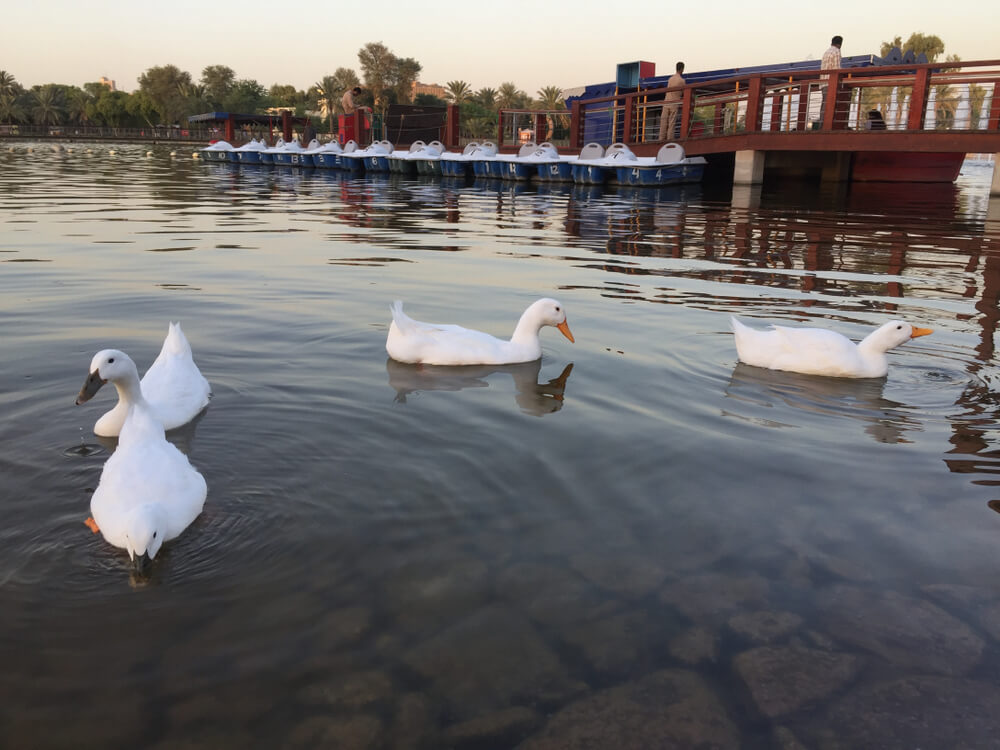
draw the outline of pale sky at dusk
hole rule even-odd
[[[429,2],[329,3],[200,2],[173,0],[168,2],[41,0],[6,4],[0,31],[0,66],[25,86],[48,83],[79,85],[106,75],[128,92],[137,88],[137,76],[154,65],[175,64],[197,81],[204,67],[218,63],[233,68],[238,78],[253,78],[266,87],[278,82],[305,89],[340,66],[361,73],[356,53],[367,42],[380,41],[399,57],[413,57],[424,66],[419,80],[443,85],[452,80],[465,80],[474,90],[511,81],[531,95],[547,84],[564,88],[614,80],[616,63],[643,60],[657,63],[657,74],[669,74],[676,60],[685,60],[689,72],[820,58],[834,33],[844,36],[843,55],[878,53],[881,41],[916,31],[941,36],[947,51],[967,60],[1000,59],[994,0],[945,4],[923,0],[901,4],[848,0],[839,3],[737,2],[691,3],[681,7],[656,0],[554,2]]]

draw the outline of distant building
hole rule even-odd
[[[115,81],[104,76],[101,76],[99,80],[100,84],[108,87],[112,91],[117,91],[116,83]]]
[[[420,94],[428,94],[443,99],[447,99],[447,89],[444,87],[437,84],[426,84],[414,81],[412,89],[412,97],[414,98]]]

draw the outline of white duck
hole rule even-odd
[[[104,465],[98,486],[92,497],[87,525],[95,532],[100,531],[108,542],[127,551],[139,573],[154,559],[162,544],[180,535],[202,511],[207,492],[206,480],[192,466],[186,456],[165,439],[165,432],[154,411],[143,395],[137,369],[133,361],[121,351],[108,349],[97,353],[92,360],[89,375],[77,398],[77,404],[87,401],[107,382],[113,383],[129,406],[121,429],[117,448]]]
[[[141,381],[142,394],[167,431],[185,424],[199,414],[208,403],[211,392],[209,383],[202,375],[194,361],[190,345],[181,329],[180,324],[171,322],[160,353]],[[94,428],[95,435],[113,437],[119,434],[130,406],[129,397],[118,387],[119,400],[116,406],[96,421]]]
[[[856,344],[839,333],[818,328],[790,328],[773,325],[773,330],[763,331],[750,328],[731,317],[739,360],[747,364],[771,369],[837,377],[874,378],[885,376],[888,370],[886,352],[913,338],[933,333],[932,329],[918,328],[900,320],[890,320]]]
[[[401,362],[418,364],[449,365],[510,364],[532,361],[540,358],[542,353],[539,332],[542,327],[548,325],[557,327],[571,342],[575,341],[567,323],[564,309],[558,301],[547,297],[535,302],[526,309],[518,322],[510,341],[498,339],[488,334],[454,325],[436,325],[413,320],[402,311],[402,301],[395,301],[390,307],[393,318],[387,338],[386,349],[390,357]]]

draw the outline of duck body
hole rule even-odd
[[[886,376],[888,369],[887,352],[912,338],[932,333],[930,329],[917,328],[904,321],[895,320],[885,323],[857,344],[838,333],[824,329],[775,326],[770,330],[760,330],[748,327],[732,316],[731,320],[739,360],[747,364],[770,369],[833,377],[874,378]]]
[[[567,324],[565,310],[558,301],[545,297],[530,305],[522,315],[510,340],[506,341],[483,332],[449,324],[432,324],[414,320],[403,312],[401,300],[390,305],[393,319],[390,326],[385,349],[391,358],[400,362],[415,364],[448,365],[496,365],[522,363],[539,359],[542,353],[539,332],[544,325],[556,326],[571,341],[575,341]]]
[[[179,324],[171,322],[160,353],[141,381],[142,394],[149,406],[155,413],[165,429],[170,430],[188,423],[207,406],[211,392],[210,384],[202,375],[194,361],[191,347]],[[105,437],[119,436],[131,403],[119,390],[119,400],[115,407],[97,420],[94,429],[95,434]]]
[[[104,350],[93,357],[90,376],[79,394],[77,404],[86,401],[106,382],[111,382],[128,398],[129,408],[122,426],[116,450],[104,464],[98,486],[92,497],[90,507],[93,520],[107,542],[128,552],[133,563],[140,571],[153,559],[163,543],[179,536],[202,511],[207,494],[207,486],[203,477],[190,463],[186,456],[165,438],[165,431],[155,412],[142,396],[137,369],[130,358],[119,350]]]

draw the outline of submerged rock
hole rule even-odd
[[[955,584],[933,584],[923,587],[922,591],[950,612],[964,616],[979,626],[994,639],[1000,641],[1000,597],[995,592],[977,587]]]
[[[563,637],[570,644],[581,651],[594,670],[605,676],[616,677],[635,676],[650,671],[649,665],[655,656],[662,653],[667,644],[668,626],[660,620],[655,619],[642,610],[635,610],[599,620],[583,623],[564,632]]]
[[[483,609],[413,648],[403,656],[404,662],[431,683],[436,693],[442,696],[453,716],[460,720],[466,720],[516,704],[557,703],[568,699],[587,689],[586,685],[570,678],[561,662],[524,617],[502,606],[494,605]]]
[[[735,750],[740,747],[740,735],[719,699],[699,676],[686,670],[665,670],[650,674],[640,680],[589,695],[568,705],[553,716],[540,731],[518,746],[517,750],[677,750],[696,748],[718,750]]]
[[[669,648],[670,655],[682,662],[692,666],[705,661],[715,663],[718,659],[719,644],[717,636],[707,629],[700,627],[694,627],[682,633],[670,641]]]
[[[768,581],[756,574],[742,575],[728,575],[720,573],[708,573],[670,582],[664,586],[659,595],[661,601],[672,606],[697,623],[718,624],[725,621],[735,610],[748,605],[759,606],[765,603],[769,589]]]
[[[829,710],[825,736],[819,743],[820,750],[854,750],[858,748],[877,748],[881,750],[905,750],[941,748],[969,750],[996,750],[1000,741],[1000,689],[993,683],[939,676],[918,676],[865,686],[854,691],[839,701]]]
[[[823,651],[796,646],[782,647],[764,646],[741,653],[734,658],[734,668],[746,685],[755,704],[763,715],[772,718],[791,713],[808,704],[827,698],[855,678],[861,666],[861,659],[856,655]]]
[[[969,627],[930,602],[905,596],[891,591],[879,592],[838,584],[820,595],[819,602],[826,629],[835,640],[861,647],[899,665],[951,675],[961,675],[971,670],[979,662],[984,643]]]
[[[757,644],[768,644],[779,640],[795,631],[802,624],[802,618],[794,613],[775,611],[756,611],[735,614],[728,621],[728,626],[733,633],[747,640]]]
[[[499,746],[512,747],[541,722],[541,717],[534,711],[525,707],[513,707],[453,725],[444,732],[444,739],[447,747],[461,748],[490,747]]]
[[[564,567],[526,563],[519,563],[506,568],[497,575],[496,588],[499,596],[510,602],[513,607],[528,616],[531,620],[545,625],[556,626],[582,622],[607,613],[618,604],[600,593],[577,573]]]
[[[307,719],[292,730],[287,739],[281,746],[283,750],[313,750],[317,748],[337,748],[337,750],[367,750],[380,746],[382,739],[382,724],[376,716],[364,714],[350,717],[318,716]]]

